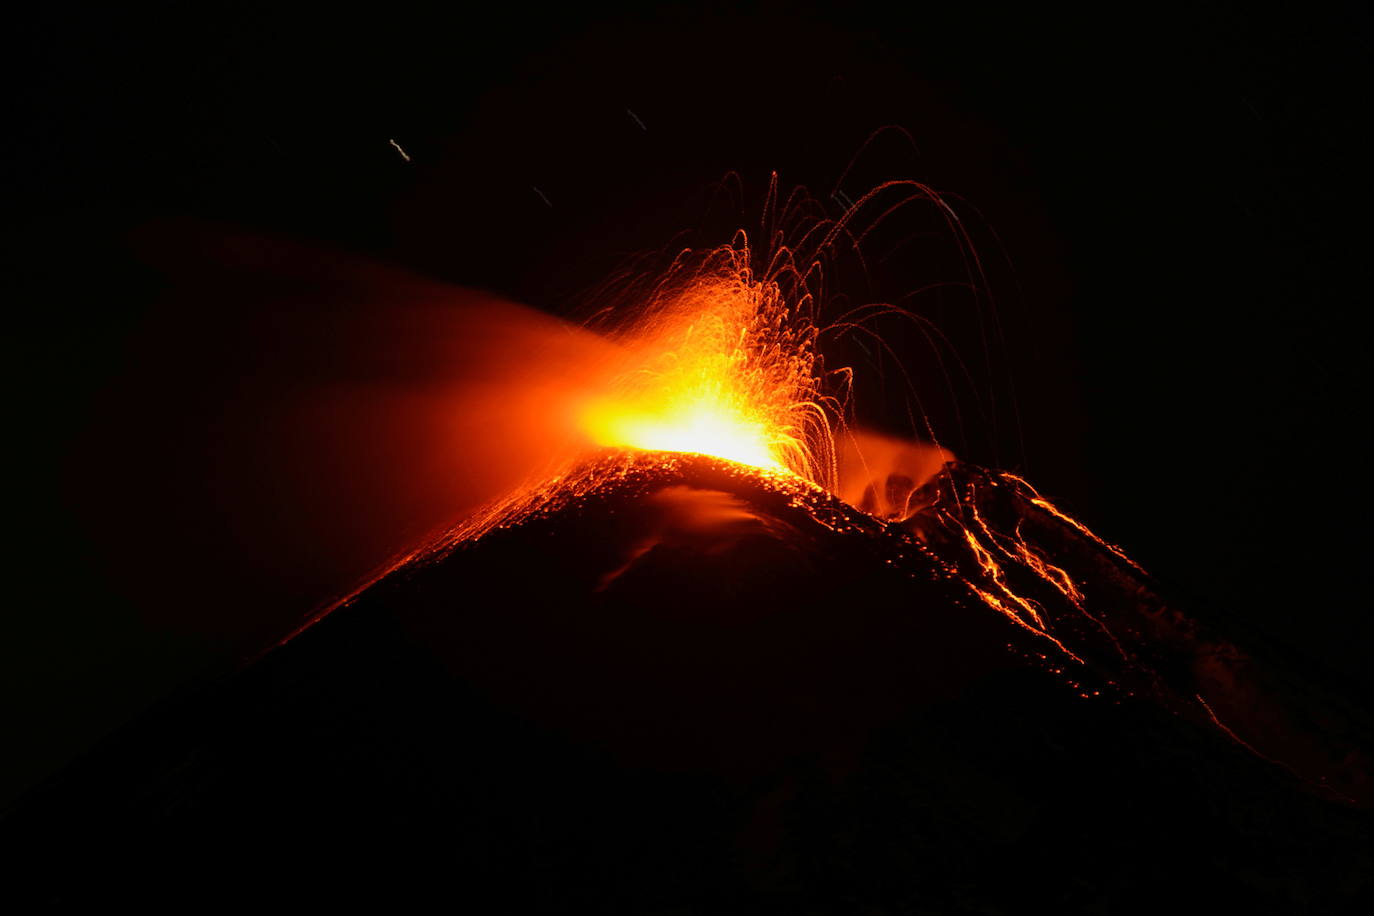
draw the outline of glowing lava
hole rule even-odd
[[[604,401],[588,407],[583,419],[587,430],[599,445],[626,446],[650,450],[695,453],[719,457],[762,469],[784,470],[767,431],[761,424],[752,421],[721,399],[718,391],[691,392],[679,401],[669,397],[664,404],[654,405],[651,397],[643,403]]]
[[[580,413],[580,428],[597,445],[710,455],[767,470],[791,472],[825,485],[833,474],[831,423],[815,375],[815,329],[806,310],[808,301],[791,301],[775,278],[756,279],[750,267],[750,248],[741,233],[734,243],[688,261],[680,258],[654,292],[643,318],[620,336],[633,355],[607,393],[588,402]]]

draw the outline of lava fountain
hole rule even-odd
[[[789,302],[776,278],[754,276],[748,239],[741,233],[734,243],[693,259],[689,252],[674,263],[629,328],[618,335],[635,357],[632,365],[618,373],[609,392],[584,406],[581,425],[597,445],[711,455],[761,469],[790,472],[822,485],[833,479],[832,418],[816,377],[816,331],[805,302]]]

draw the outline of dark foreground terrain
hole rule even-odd
[[[516,523],[418,557],[211,689],[164,704],[16,807],[0,825],[8,898],[66,908],[123,902],[197,908],[218,904],[401,902],[477,912],[790,913],[1196,912],[1360,912],[1374,891],[1374,827],[1363,803],[1364,721],[1333,685],[1255,674],[1256,666],[1214,662],[1224,642],[1189,624],[1105,546],[1048,521],[995,475],[950,465],[925,494],[932,507],[904,526],[887,525],[816,492],[707,459],[608,460],[605,468]],[[986,501],[985,516],[1002,531],[1029,530],[1082,583],[1095,619],[1037,592],[1037,605],[1081,665],[976,599],[968,555],[946,523],[952,497]],[[1231,735],[1199,714],[1198,698],[1234,717]]]

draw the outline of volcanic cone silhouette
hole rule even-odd
[[[1366,810],[1367,724],[1335,688],[1258,661],[1169,605],[1124,555],[1053,510],[1019,479],[953,463],[907,500],[923,508],[901,524],[884,522],[801,482],[700,456],[607,452],[586,479],[474,539],[444,539],[210,690],[172,702],[121,733],[13,812],[4,825],[12,890],[31,900],[75,904],[121,899],[181,904],[287,895],[313,905],[378,897],[506,912],[1025,913],[1027,900],[1065,912],[1137,912],[1188,901],[1251,911],[1346,912],[1369,893],[1374,844]],[[972,511],[1003,561],[991,573],[966,525]],[[997,594],[1022,597],[1040,624],[996,612]],[[1047,562],[1075,584],[1073,599],[1043,574]]]

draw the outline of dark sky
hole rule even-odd
[[[369,10],[284,11],[275,4],[187,5],[140,13],[75,5],[34,14],[18,31],[5,171],[19,290],[11,330],[17,379],[21,505],[37,549],[11,575],[31,600],[9,602],[21,752],[0,789],[4,797],[152,699],[237,652],[190,628],[154,625],[101,592],[88,572],[99,547],[72,535],[56,473],[93,397],[123,365],[120,348],[159,290],[159,276],[132,255],[131,234],[151,221],[188,218],[306,240],[561,313],[631,253],[658,248],[688,229],[687,244],[721,244],[735,225],[755,226],[770,171],[825,200],[866,137],[885,124],[904,127],[916,148],[886,134],[841,188],[851,197],[881,178],[912,177],[950,194],[988,268],[991,301],[950,293],[919,300],[971,371],[952,391],[913,338],[896,329],[940,434],[965,458],[1015,469],[1143,562],[1207,616],[1241,619],[1280,648],[1368,690],[1364,561],[1369,423],[1362,396],[1368,345],[1358,326],[1366,289],[1368,13],[1352,4],[1304,4],[1285,15],[1210,1],[1119,7],[908,3],[900,14],[852,5],[632,6],[630,12],[540,11],[529,5],[379,5]],[[961,279],[959,260],[928,210],[898,220],[890,238],[912,237],[864,283],[840,290],[854,300],[899,296],[920,285]],[[907,408],[875,371],[858,387],[860,419],[901,432]],[[744,191],[731,206],[705,206],[730,170]],[[187,309],[188,328],[210,334],[222,315]]]

